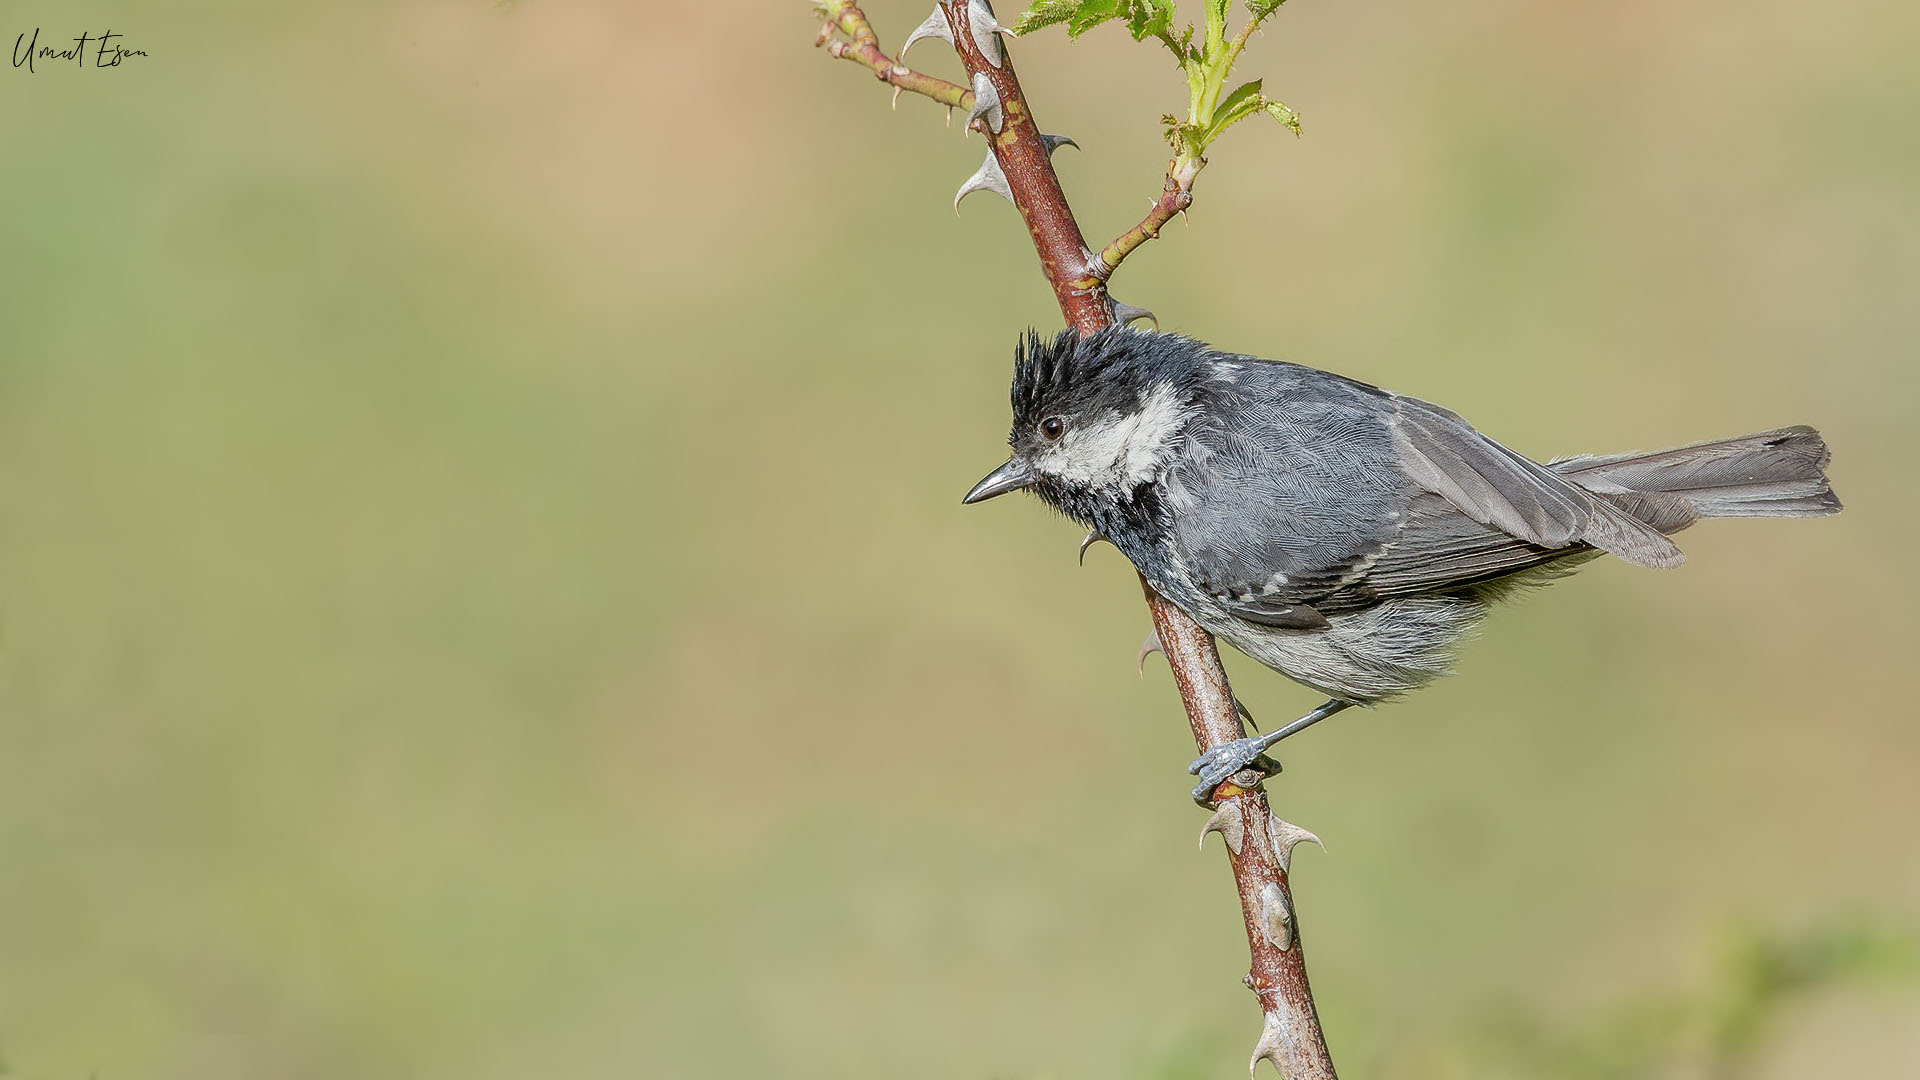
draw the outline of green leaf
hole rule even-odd
[[[1173,0],[1131,0],[1128,21],[1130,33],[1137,42],[1148,37],[1170,34],[1174,13]]]
[[[1282,103],[1270,100],[1260,94],[1262,80],[1253,80],[1237,88],[1221,100],[1215,109],[1212,122],[1203,129],[1187,127],[1182,128],[1189,142],[1197,152],[1202,152],[1230,126],[1250,116],[1264,112],[1274,117],[1296,134],[1300,134],[1300,122],[1294,111]]]
[[[1263,20],[1273,14],[1286,0],[1247,0],[1246,5],[1253,19],[1257,22]]]
[[[1267,100],[1264,104],[1264,109],[1297,136],[1301,135],[1301,123],[1298,115],[1293,109],[1280,102]]]
[[[1037,29],[1067,21],[1081,6],[1080,0],[1040,0],[1021,16],[1012,30],[1016,35],[1023,35]]]
[[[1126,17],[1128,5],[1127,0],[1081,0],[1068,21],[1069,38],[1076,38],[1100,23]]]
[[[1130,9],[1139,0],[1121,0],[1038,0],[1031,8],[1023,14],[1012,29],[1015,34],[1022,35],[1055,24],[1066,23],[1070,38],[1076,38],[1093,27],[1107,21],[1129,17]]]
[[[1262,102],[1258,95],[1263,80],[1255,79],[1235,89],[1219,102],[1215,109],[1213,128],[1221,129],[1250,112],[1261,107]]]

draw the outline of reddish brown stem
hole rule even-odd
[[[1087,244],[1069,206],[1015,72],[1011,57],[1003,54],[999,67],[988,62],[971,35],[966,3],[949,0],[938,5],[948,12],[959,55],[970,79],[983,74],[993,86],[1001,104],[1003,124],[997,134],[988,128],[985,116],[975,121],[974,127],[988,138],[1040,259],[1042,269],[1068,325],[1085,336],[1112,323],[1104,283],[1105,273]]]
[[[1243,912],[1252,963],[1244,982],[1258,996],[1265,1024],[1253,1063],[1267,1057],[1287,1080],[1333,1080],[1336,1074],[1318,1021],[1289,883],[1290,841],[1281,833],[1289,827],[1272,816],[1265,791],[1251,772],[1234,777],[1252,784],[1245,789],[1230,783],[1215,790],[1219,807],[1207,830],[1223,832]],[[1171,667],[1196,743],[1203,749],[1246,736],[1214,639],[1176,607],[1159,597],[1142,577],[1142,581],[1159,641]],[[1275,940],[1269,921],[1276,912],[1285,916],[1287,928],[1285,943]],[[1269,885],[1278,889],[1277,909],[1269,896]]]
[[[1207,828],[1224,833],[1241,904],[1252,959],[1245,982],[1257,995],[1265,1021],[1252,1063],[1269,1059],[1287,1080],[1336,1080],[1308,983],[1288,881],[1288,850],[1297,831],[1272,816],[1257,775],[1247,771],[1215,793],[1220,805]],[[1125,244],[1110,261],[1090,251],[1062,190],[1009,56],[998,66],[988,62],[972,38],[965,0],[942,0],[969,80],[984,75],[1001,101],[1002,127],[994,133],[984,116],[974,126],[988,138],[1066,322],[1084,336],[1113,324],[1104,282],[1112,267],[1190,202],[1190,176],[1177,185],[1170,175],[1167,191],[1143,223],[1108,247]],[[1159,597],[1142,577],[1152,619],[1175,680],[1196,741],[1201,750],[1246,736],[1213,638],[1177,608]],[[855,40],[883,56],[856,4],[835,3],[839,25],[863,28]]]

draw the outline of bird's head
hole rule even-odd
[[[969,490],[962,502],[972,503],[1029,486],[1049,502],[1064,509],[1088,499],[1125,501],[1137,488],[1157,478],[1192,415],[1196,373],[1208,352],[1205,345],[1177,335],[1110,327],[1085,338],[1068,329],[1046,342],[1030,330],[1017,350],[1011,395],[1013,424],[1009,439],[1013,457]]]

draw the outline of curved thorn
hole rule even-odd
[[[1162,644],[1155,629],[1150,628],[1149,632],[1142,644],[1137,656],[1137,669],[1140,676],[1144,678],[1144,665],[1148,656],[1156,652],[1165,655]]]
[[[974,103],[966,118],[965,125],[970,130],[974,120],[984,117],[988,131],[997,135],[1004,125],[1000,99],[997,91],[984,72],[975,72],[971,86],[975,99]]]
[[[1079,544],[1078,551],[1079,564],[1083,566],[1086,552],[1093,544],[1101,542],[1112,542],[1095,530],[1090,530]]]
[[[1073,146],[1078,151],[1079,145],[1071,138],[1064,135],[1055,135],[1041,134],[1041,138],[1045,150],[1049,156],[1061,145]]]
[[[1301,842],[1311,842],[1325,850],[1325,845],[1318,836],[1311,832],[1278,818],[1270,813],[1268,823],[1269,839],[1276,862],[1283,873],[1290,873],[1290,851]]]
[[[996,68],[1004,66],[1004,50],[996,35],[1005,31],[995,18],[986,0],[969,0],[967,7],[968,13],[969,30],[976,46],[989,64]]]
[[[891,97],[891,108],[897,112],[897,107],[903,88],[903,87],[895,83]]]
[[[1283,1060],[1286,1040],[1283,1022],[1277,1012],[1266,1012],[1263,1021],[1263,1029],[1249,1064],[1249,1079],[1256,1077],[1258,1063],[1266,1059],[1283,1078],[1286,1074]]]
[[[999,194],[1011,202],[1013,197],[1009,184],[991,148],[989,148],[985,161],[963,184],[954,197],[953,206],[957,215],[961,200],[973,191],[986,190]]]
[[[1235,695],[1233,701],[1236,713],[1253,731],[1257,732],[1261,729],[1247,706]]]
[[[1199,847],[1204,850],[1206,836],[1214,832],[1219,832],[1231,853],[1236,856],[1240,855],[1244,844],[1244,828],[1242,815],[1236,808],[1222,805],[1214,810],[1199,835]]]
[[[936,4],[934,11],[906,38],[898,53],[898,60],[903,62],[906,54],[915,43],[929,37],[938,38],[953,47],[955,42],[949,22],[944,11]]]
[[[1157,318],[1149,309],[1126,304],[1114,298],[1109,293],[1109,302],[1113,320],[1116,325],[1124,325],[1143,319],[1153,322],[1155,329],[1159,329]]]

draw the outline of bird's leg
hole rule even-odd
[[[1199,776],[1200,782],[1192,791],[1193,799],[1203,807],[1212,808],[1214,790],[1238,772],[1251,768],[1267,776],[1280,771],[1280,764],[1266,755],[1266,751],[1283,739],[1351,706],[1351,702],[1330,700],[1298,719],[1260,737],[1244,738],[1213,746],[1189,765],[1188,772]]]

